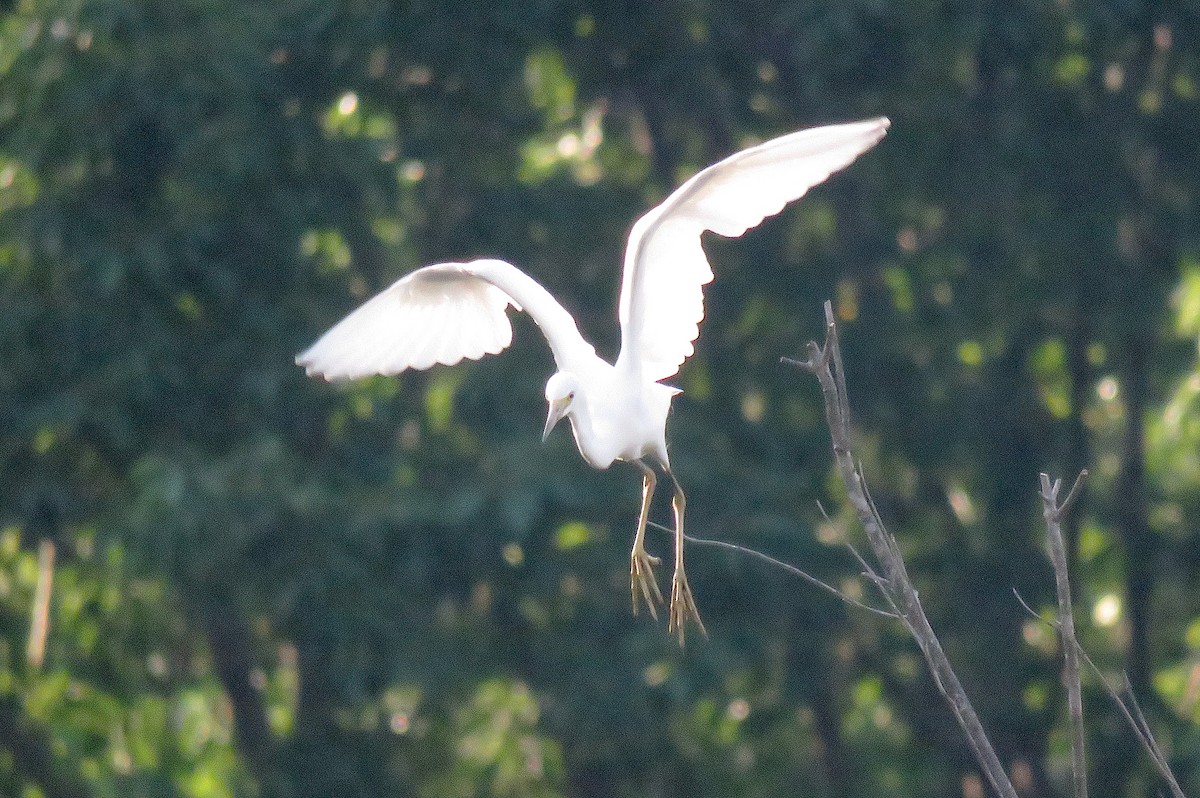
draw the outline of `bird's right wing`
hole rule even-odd
[[[634,366],[645,378],[660,380],[673,376],[692,351],[704,315],[703,288],[714,277],[701,244],[701,234],[708,230],[727,237],[737,237],[797,199],[878,142],[890,125],[886,118],[819,127],[788,134],[736,153],[696,174],[633,225],[627,246],[619,308],[622,339],[619,362]]]
[[[465,263],[446,263],[427,266],[405,276],[348,315],[295,359],[310,374],[330,380],[352,379],[376,374],[393,375],[408,369],[426,369],[438,363],[448,365],[501,352],[512,342],[512,329],[506,311],[510,305],[529,313],[546,337],[561,370],[584,354],[594,355],[594,350],[581,336],[572,317],[541,285],[511,264],[498,260],[478,260]]]

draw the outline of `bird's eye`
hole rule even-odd
[[[567,396],[568,400],[573,400],[575,396],[575,391],[570,391]]]

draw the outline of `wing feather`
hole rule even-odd
[[[695,175],[634,225],[627,245],[619,310],[622,335],[621,360],[638,368],[646,379],[663,380],[675,374],[683,361],[693,353],[700,322],[704,318],[703,287],[714,278],[699,238],[706,229],[728,237],[738,237],[850,163],[884,136],[890,122],[880,119],[808,129],[780,137],[735,154]]]
[[[436,364],[453,365],[465,359],[478,359],[488,354],[498,354],[512,343],[512,327],[506,311],[511,306],[530,313],[549,343],[561,369],[585,356],[595,357],[593,348],[582,339],[572,317],[541,285],[509,263],[497,260],[479,260],[466,263],[445,263],[428,266],[408,274],[352,312],[295,359],[308,373],[330,380],[352,379],[376,374],[393,375],[408,369],[427,369]]]

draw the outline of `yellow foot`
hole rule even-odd
[[[674,632],[678,635],[679,644],[683,647],[685,629],[687,622],[692,619],[699,628],[704,637],[708,637],[706,629],[701,619],[683,568],[677,567],[674,574],[669,611],[669,619],[668,632]]]
[[[644,599],[652,617],[657,621],[657,605],[663,604],[663,598],[655,578],[653,568],[661,562],[660,558],[648,554],[643,548],[635,547],[631,553],[631,591],[633,614],[637,616],[639,609],[639,594]]]

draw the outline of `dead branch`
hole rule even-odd
[[[1122,674],[1122,688],[1114,688],[1078,642],[1074,627],[1066,549],[1061,529],[1061,520],[1072,505],[1087,474],[1086,470],[1081,472],[1065,499],[1059,504],[1057,497],[1062,485],[1057,479],[1052,484],[1048,475],[1041,474],[1041,494],[1049,541],[1050,558],[1054,570],[1058,597],[1058,618],[1050,625],[1058,632],[1064,653],[1064,678],[1068,691],[1068,703],[1072,732],[1073,769],[1076,798],[1087,798],[1080,660],[1084,662],[1099,681],[1119,709],[1175,798],[1186,798],[1142,712],[1127,674]],[[1018,601],[1035,617],[1040,618],[1018,594]]]
[[[917,591],[908,575],[897,541],[887,530],[870,496],[864,475],[852,452],[850,414],[843,362],[831,302],[824,305],[826,321],[826,337],[824,347],[810,341],[807,361],[784,360],[815,375],[821,387],[836,465],[852,506],[880,566],[880,578],[876,582],[886,602],[893,608],[919,645],[936,683],[963,731],[982,771],[995,793],[1003,798],[1017,798],[1017,794],[923,610]]]
[[[1041,496],[1048,537],[1050,558],[1054,569],[1059,612],[1058,630],[1062,641],[1064,655],[1063,678],[1067,691],[1072,748],[1072,771],[1075,798],[1088,798],[1081,678],[1078,655],[1074,642],[1076,638],[1074,626],[1066,547],[1061,527],[1061,519],[1072,504],[1079,488],[1087,474],[1086,470],[1080,473],[1068,494],[1061,504],[1057,502],[1062,480],[1051,481],[1046,473],[1040,475]]]

